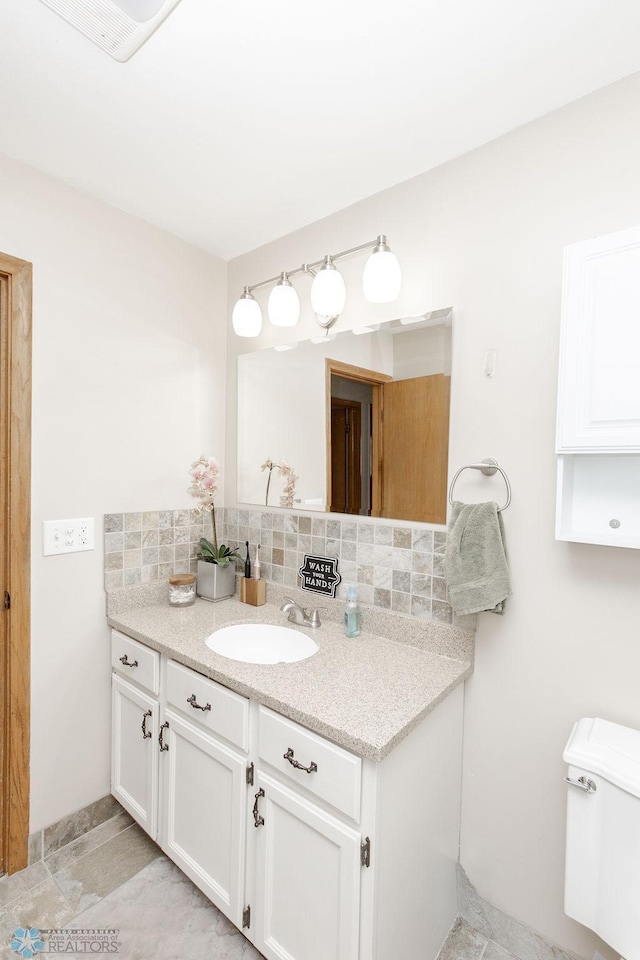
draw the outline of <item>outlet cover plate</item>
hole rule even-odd
[[[48,521],[43,521],[43,556],[49,556],[90,550],[94,550],[94,518],[75,519]]]

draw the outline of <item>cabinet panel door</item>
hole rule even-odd
[[[633,229],[572,245],[565,250],[560,361],[557,446],[558,452],[589,452],[594,450],[628,452],[640,449],[640,323],[640,226]]]
[[[112,761],[111,782],[113,795],[154,840],[157,834],[158,774],[158,753],[159,709],[158,702],[119,677],[114,675],[112,681]]]
[[[169,747],[162,759],[163,805],[161,842],[164,850],[174,861],[229,919],[239,927],[242,923],[245,851],[246,759],[171,711],[166,709],[164,716],[169,725],[164,738]]]
[[[255,946],[269,960],[357,960],[359,944],[360,874],[360,834],[266,775],[259,772],[252,793],[258,792],[256,814],[265,820],[256,830],[255,903],[252,907],[252,926],[255,920]]]

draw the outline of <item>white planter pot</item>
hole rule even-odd
[[[233,596],[235,592],[236,576],[236,564],[232,562],[226,567],[204,561],[198,559],[197,568],[197,583],[196,594],[201,598],[215,602]]]

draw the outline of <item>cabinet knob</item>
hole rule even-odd
[[[128,660],[127,654],[125,654],[119,658],[120,662],[125,666],[130,667],[138,667],[139,664],[137,659],[132,662]]]

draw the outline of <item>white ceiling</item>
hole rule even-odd
[[[633,0],[327,0],[313,4],[310,0],[226,0],[183,0],[147,44],[127,63],[116,63],[37,0],[0,0],[0,150],[229,259],[443,162],[551,110],[640,69],[640,3]]]

